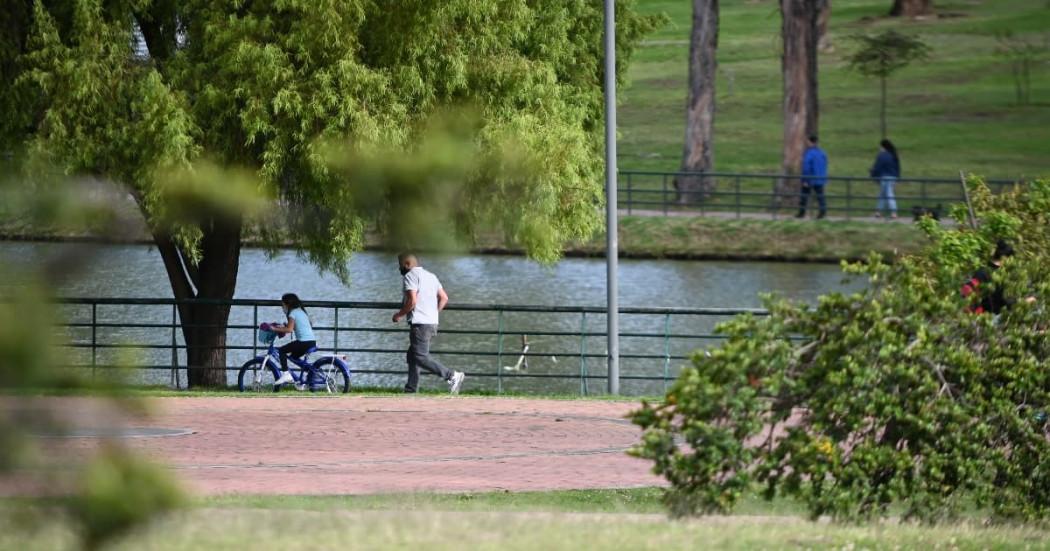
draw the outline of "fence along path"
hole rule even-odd
[[[603,393],[606,378],[605,309],[597,307],[565,306],[451,304],[442,315],[441,330],[432,350],[443,363],[468,372],[468,389],[543,393]],[[58,300],[66,320],[59,328],[68,341],[65,368],[91,371],[97,378],[118,365],[133,366],[132,382],[184,387],[185,370],[200,368],[186,365],[186,345],[175,299],[67,298]],[[625,394],[662,393],[695,351],[717,343],[722,337],[714,333],[716,324],[739,314],[765,315],[762,309],[621,308],[621,378]],[[391,323],[388,315],[399,307],[395,303],[318,301],[306,303],[322,352],[346,355],[352,370],[352,386],[401,386],[405,379],[406,326]],[[246,361],[266,350],[254,337],[260,322],[284,320],[277,300],[238,299],[230,301],[196,301],[232,305],[226,332],[227,380],[233,385],[237,370]]]
[[[797,213],[799,193],[776,193],[778,183],[784,180],[799,181],[802,177],[797,175],[703,172],[670,172],[621,170],[618,200],[620,209],[628,214],[653,215],[708,215],[739,218],[789,218]],[[947,216],[950,205],[965,201],[960,179],[926,178],[901,178],[894,187],[899,218],[910,221],[918,208],[922,212],[933,211],[943,218]],[[829,219],[869,219],[874,215],[879,194],[878,181],[869,177],[850,177],[828,176],[825,188]],[[707,179],[713,186],[712,192],[680,192],[673,186],[677,177],[694,177]],[[984,181],[994,193],[999,193],[1015,185],[1024,185],[1023,181],[997,179]],[[817,210],[816,198],[811,195],[807,211],[814,217]]]

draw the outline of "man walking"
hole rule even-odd
[[[819,205],[819,212],[818,219],[826,217],[826,200],[824,190],[827,179],[828,161],[827,156],[823,150],[817,146],[818,137],[811,134],[808,138],[808,147],[804,154],[802,165],[801,192],[798,214],[795,218],[804,218],[809,195],[811,190],[816,194]]]
[[[406,316],[410,326],[410,345],[407,353],[408,379],[404,389],[405,393],[415,393],[418,389],[420,367],[443,378],[450,386],[451,394],[458,394],[465,377],[463,372],[450,370],[430,357],[430,341],[437,333],[440,311],[447,305],[448,297],[437,277],[420,266],[416,255],[403,253],[398,256],[399,270],[403,277],[403,296],[401,309],[393,315],[392,320],[396,323]]]

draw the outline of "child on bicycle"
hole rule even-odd
[[[308,350],[316,346],[315,338],[309,318],[298,296],[293,293],[287,293],[282,296],[281,300],[283,309],[287,317],[287,326],[271,326],[271,330],[279,334],[294,334],[295,340],[284,345],[278,349],[281,364],[282,376],[273,384],[278,385],[293,382],[293,377],[288,371],[288,356],[298,359],[302,357]]]

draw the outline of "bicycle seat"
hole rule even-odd
[[[318,347],[314,346],[306,350],[306,351],[303,356],[308,355],[314,353],[318,351]]]

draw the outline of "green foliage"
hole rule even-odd
[[[1050,182],[1042,181],[994,197],[980,181],[970,181],[972,200],[981,225],[975,231],[966,224],[965,209],[954,209],[960,225],[947,229],[927,219],[922,225],[932,242],[921,254],[902,257],[889,266],[874,254],[867,262],[843,266],[848,274],[868,278],[869,288],[855,294],[828,294],[814,308],[767,297],[768,316],[741,316],[718,327],[728,340],[720,348],[695,356],[661,404],[645,402],[632,419],[646,431],[632,453],[655,461],[654,471],[672,483],[664,496],[674,515],[729,511],[746,487],[761,485],[767,498],[790,496],[803,500],[812,515],[848,520],[882,516],[899,510],[904,518],[934,521],[957,514],[964,503],[973,502],[1001,517],[1032,519],[1050,515],[1050,341],[1045,334],[1050,326],[1050,277],[1045,268],[1050,262]],[[1019,252],[994,272],[994,280],[1014,302],[999,315],[970,313],[959,289],[977,268],[987,263],[997,240],[1008,239]]]
[[[87,381],[67,368],[70,350],[56,326],[60,315],[52,296],[56,284],[78,271],[93,255],[95,248],[85,244],[59,255],[34,261],[29,259],[14,266],[0,263],[0,278],[7,284],[0,298],[0,333],[0,393],[6,394],[0,416],[0,476],[21,478],[52,491],[67,491],[54,471],[55,461],[41,460],[42,448],[36,434],[65,434],[69,415],[62,400],[38,400],[40,388],[60,391],[109,390],[93,400],[93,405],[114,415],[103,416],[110,423],[124,415],[144,415],[143,402],[121,398],[121,393]],[[176,506],[181,500],[181,493],[168,473],[135,457],[116,443],[110,443],[85,467],[68,458],[59,461],[61,469],[79,476],[82,485],[72,496],[60,502],[79,524],[82,545],[92,550]],[[40,226],[119,237],[131,222],[113,211],[113,203],[123,195],[104,186],[52,177],[28,186],[4,174],[0,175],[0,221],[17,212]],[[179,195],[179,202],[192,200],[200,211],[223,209],[223,195],[201,195],[186,178],[164,184],[166,193]],[[79,423],[92,422],[82,416]],[[10,511],[0,511],[0,516],[7,516]]]
[[[866,76],[885,78],[914,61],[928,58],[930,49],[921,39],[904,34],[892,29],[888,29],[878,34],[872,35],[856,35],[851,38],[857,43],[856,49],[847,59],[848,63],[851,68]]]
[[[102,453],[89,464],[82,475],[82,490],[71,499],[69,509],[73,517],[80,525],[84,547],[88,549],[96,549],[146,522],[160,514],[168,512],[182,505],[185,499],[182,493],[163,469],[129,454],[123,449],[105,448]]]
[[[464,159],[453,182],[455,200],[429,210],[457,238],[470,239],[483,230],[497,228],[535,257],[547,261],[557,258],[564,241],[588,236],[599,226],[601,194],[601,4],[586,0],[401,1],[396,8],[365,0],[278,0],[244,3],[72,0],[45,2],[32,3],[31,32],[4,34],[17,44],[0,43],[0,68],[17,76],[17,92],[0,98],[0,106],[29,114],[28,128],[3,128],[9,140],[27,132],[36,151],[70,172],[104,176],[132,189],[152,228],[164,220],[167,199],[160,189],[166,173],[196,165],[205,157],[219,169],[248,170],[257,177],[256,196],[280,198],[283,218],[279,241],[295,240],[313,262],[344,277],[347,256],[361,248],[366,227],[392,228],[394,219],[407,226],[399,201],[407,183],[424,189],[432,179],[382,178],[392,163],[408,158],[418,173],[427,161],[438,171],[449,162],[427,152],[434,118],[450,110],[477,113],[462,121],[469,138],[467,150],[483,160]],[[619,75],[639,38],[659,20],[635,15],[632,1],[618,1]],[[202,240],[212,227],[207,220],[191,220],[175,230],[162,223],[156,231],[175,236],[187,260],[200,260]],[[365,184],[332,170],[326,150],[341,142],[345,156],[378,160]],[[273,229],[273,214],[244,221]],[[384,197],[379,211],[374,201],[358,199],[360,194]],[[411,196],[430,196],[434,190],[418,189]],[[19,43],[23,51],[7,65]]]

